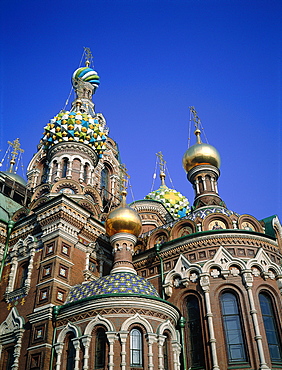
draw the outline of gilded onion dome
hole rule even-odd
[[[118,233],[127,233],[135,235],[136,237],[140,234],[142,226],[141,220],[137,212],[133,209],[126,205],[125,199],[126,193],[125,190],[122,194],[122,201],[120,206],[112,211],[109,214],[105,224],[106,228],[106,231],[109,236],[112,236]]]
[[[179,192],[174,189],[171,189],[166,186],[164,182],[165,174],[161,173],[160,175],[161,179],[161,186],[156,190],[149,193],[144,199],[149,199],[156,200],[162,202],[167,209],[175,219],[183,217],[190,212],[189,202],[187,198]]]
[[[219,169],[221,160],[220,161],[220,156],[217,150],[211,145],[201,142],[200,135],[200,130],[198,129],[194,132],[197,137],[197,143],[190,147],[185,153],[182,161],[184,169],[188,172],[193,168],[199,165],[211,165]]]

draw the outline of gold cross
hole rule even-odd
[[[198,129],[199,129],[200,123],[200,118],[198,116],[197,111],[196,111],[194,106],[190,106],[189,108],[191,113],[193,116],[193,120],[195,124],[195,128]]]
[[[24,305],[25,301],[26,303],[25,298],[22,298],[20,302],[21,305]]]
[[[12,308],[12,304],[10,302],[7,307],[8,311],[9,310]]]
[[[159,159],[160,170],[161,174],[163,172],[164,174],[165,170],[165,166],[166,162],[163,158],[163,155],[161,151],[157,153],[156,154]]]
[[[93,58],[90,48],[86,47],[84,47],[85,59],[87,68],[89,65],[90,67],[91,62]]]
[[[121,173],[120,177],[121,185],[121,189],[122,191],[126,191],[126,190],[128,186],[128,181],[130,177],[128,174],[127,169],[125,165],[126,164],[121,164],[120,167]]]

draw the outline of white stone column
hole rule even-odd
[[[119,334],[121,342],[121,347],[122,345],[121,352],[121,370],[126,370],[126,344],[128,333],[129,332],[120,332]]]
[[[15,333],[16,334],[17,340],[16,344],[14,348],[14,361],[12,366],[11,367],[12,370],[17,370],[19,367],[19,359],[21,350],[22,342],[22,338],[24,331],[24,329],[18,329],[20,330]]]
[[[75,350],[75,361],[74,359],[75,363],[74,370],[79,370],[80,350],[80,340],[77,338],[76,338],[72,339],[72,340]]]
[[[152,347],[154,342],[156,342],[156,335],[151,333],[149,334],[147,334],[146,337],[148,345],[148,370],[152,370],[154,369],[153,358],[153,351]]]
[[[209,276],[207,275],[202,275],[200,279],[200,284],[204,292],[204,294],[206,309],[207,314],[206,315],[208,322],[209,336],[209,340],[211,348],[212,365],[212,369],[215,370],[215,369],[219,370],[220,369],[218,364],[216,346],[216,341],[214,333],[213,316],[211,309],[210,298],[210,285]]]
[[[212,191],[216,191],[215,190],[214,182],[215,180],[212,176],[211,178],[211,187]]]
[[[204,191],[207,190],[206,185],[206,181],[205,176],[202,176],[203,188]]]
[[[72,177],[72,168],[73,162],[72,160],[68,160],[67,164],[68,168],[67,166],[66,177],[67,179],[71,179]]]
[[[252,317],[254,328],[255,334],[255,338],[257,345],[259,355],[260,365],[259,369],[266,369],[270,370],[266,363],[265,358],[262,341],[262,337],[260,333],[260,329],[258,321],[257,312],[254,302],[253,294],[252,290],[253,282],[253,277],[251,271],[245,271],[242,276],[243,282],[247,291],[250,307],[250,313]]]
[[[195,185],[196,195],[200,194],[199,193],[199,181],[197,178],[195,181]]]
[[[172,342],[173,358],[173,370],[180,370],[180,359],[181,349],[181,345],[180,343],[175,341],[176,342]]]
[[[163,347],[164,341],[165,343],[166,336],[163,335],[159,335],[158,338],[158,368],[159,370],[163,370],[164,368]]]
[[[106,332],[107,337],[109,344],[109,353],[108,366],[108,370],[114,370],[114,343],[117,338],[117,334],[112,332]]]
[[[54,165],[53,160],[50,164],[48,178],[47,182],[48,180],[48,183],[51,183],[52,182],[53,168]]]
[[[55,343],[55,348],[57,356],[57,358],[55,370],[60,370],[61,364],[61,360],[63,348],[63,343],[57,343],[56,345]]]
[[[91,341],[91,335],[86,335],[82,337],[81,340],[84,347],[84,351],[83,366],[83,370],[88,370],[89,368],[89,363],[88,365],[89,359],[89,349]]]
[[[11,255],[13,255],[11,263],[11,269],[10,271],[8,284],[6,289],[6,293],[13,291],[15,282],[16,275],[18,263],[17,258],[16,251],[12,251]]]
[[[30,256],[28,268],[27,277],[24,284],[26,292],[27,293],[30,287],[31,281],[31,277],[33,266],[34,257],[35,253],[35,249],[33,246],[30,250]]]

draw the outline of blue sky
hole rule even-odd
[[[2,40],[0,54],[0,148],[5,152],[8,141],[19,137],[24,149],[24,164],[27,165],[33,154],[47,122],[63,108],[70,91],[72,73],[79,65],[84,47],[90,47],[94,56],[95,68],[100,76],[101,84],[94,97],[97,112],[103,113],[110,129],[110,136],[118,142],[122,159],[128,169],[135,199],[142,199],[151,189],[157,151],[163,152],[175,188],[193,201],[194,194],[181,164],[183,154],[187,148],[189,114],[189,106],[195,106],[204,127],[209,142],[220,151],[222,161],[219,193],[229,208],[241,214],[250,213],[259,219],[275,214],[282,216],[281,185],[281,67],[282,2],[277,0],[248,1],[234,0],[159,0],[33,1],[9,0],[1,9],[0,19]],[[167,186],[172,187],[167,177]],[[157,178],[155,188],[160,184]]]

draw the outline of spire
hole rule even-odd
[[[202,127],[201,122],[194,107],[190,107],[190,113],[195,126],[196,143],[190,147],[186,151],[183,157],[183,166],[187,173],[187,178],[193,185],[195,192],[194,208],[199,208],[205,206],[219,205],[225,207],[224,203],[219,196],[217,186],[217,181],[220,174],[219,168],[220,166],[220,156],[216,148],[208,144],[202,142],[201,137],[201,132],[200,127]]]

